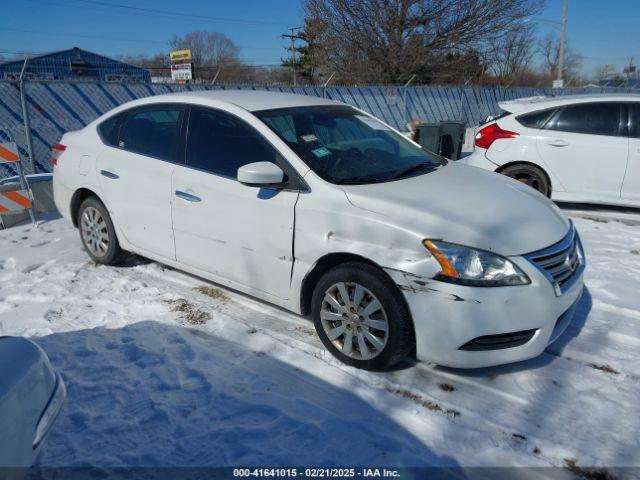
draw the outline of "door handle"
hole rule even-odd
[[[559,139],[555,139],[548,142],[547,143],[548,145],[556,147],[564,147],[569,145],[569,143],[563,140]]]
[[[201,198],[197,196],[181,191],[176,190],[175,193],[176,196],[190,202],[201,202]]]
[[[110,179],[118,179],[119,177],[120,176],[112,172],[105,170],[101,170],[100,172],[102,176],[103,176]]]

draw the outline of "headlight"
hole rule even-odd
[[[507,258],[486,251],[438,240],[424,240],[423,244],[439,263],[442,269],[436,279],[447,282],[471,286],[508,286],[529,284],[530,280],[525,273]]]

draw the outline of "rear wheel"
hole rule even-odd
[[[549,198],[551,194],[550,184],[546,175],[542,170],[534,166],[526,164],[516,164],[508,167],[500,171],[500,173],[507,176],[515,179],[533,188]]]
[[[95,262],[103,264],[112,265],[120,263],[124,258],[126,254],[120,247],[115,232],[113,224],[105,206],[95,197],[89,197],[83,201],[79,209],[77,223],[84,249]]]
[[[413,328],[410,314],[403,297],[391,280],[377,268],[364,263],[350,262],[336,267],[325,274],[316,285],[312,300],[312,312],[315,328],[323,344],[336,358],[349,365],[369,370],[383,370],[392,366],[410,351],[413,345]]]

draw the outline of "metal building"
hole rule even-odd
[[[71,49],[49,53],[27,58],[27,66],[24,77],[32,80],[89,80],[123,82],[150,82],[151,76],[148,70],[75,47]],[[0,64],[0,79],[15,80],[19,78],[25,59],[21,59]]]

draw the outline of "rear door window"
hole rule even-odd
[[[128,151],[168,161],[177,161],[178,144],[183,108],[177,105],[164,105],[132,110],[126,117],[120,131],[119,146]]]
[[[622,117],[622,107],[621,103],[609,102],[600,102],[602,103],[579,104],[567,106],[561,109],[546,126],[547,129],[576,133],[597,135],[616,136],[621,135],[623,126]]]

